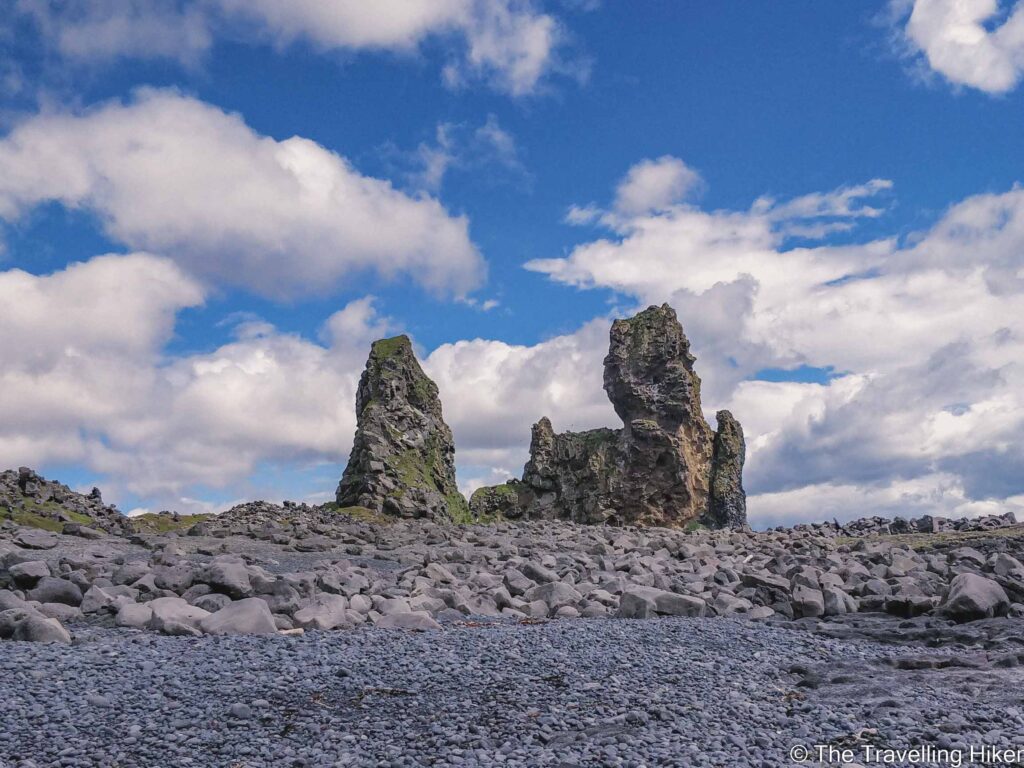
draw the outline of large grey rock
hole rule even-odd
[[[799,617],[816,617],[824,615],[825,611],[825,606],[823,593],[819,590],[811,587],[801,585],[796,587],[793,591],[792,596],[792,605],[795,615]]]
[[[253,596],[254,592],[249,572],[244,563],[230,560],[215,560],[207,565],[197,579],[210,586],[213,590],[227,595],[233,599],[237,600]]]
[[[654,618],[657,613],[657,605],[655,599],[659,590],[649,590],[638,588],[630,588],[622,594],[616,614],[617,618],[636,619],[647,619]]]
[[[732,416],[722,417],[722,450],[719,463],[721,495],[713,517],[709,514],[714,436],[702,413],[699,378],[694,371],[688,341],[671,306],[650,307],[632,318],[613,322],[604,372],[605,390],[624,426],[620,429],[598,429],[577,433],[556,433],[546,417],[533,426],[529,458],[521,480],[476,491],[470,505],[477,516],[499,511],[507,517],[560,518],[577,522],[680,526],[699,519],[714,525],[739,525],[746,521],[742,491],[742,432]]]
[[[191,605],[179,597],[163,597],[150,601],[148,605],[152,611],[152,617],[146,626],[150,629],[167,634],[194,634],[199,632],[199,623],[211,613]],[[194,632],[183,632],[182,628],[189,628]]]
[[[115,618],[115,622],[117,626],[138,629],[143,629],[148,626],[153,617],[153,611],[149,604],[129,603],[121,605]]]
[[[71,644],[71,636],[58,620],[38,615],[30,614],[17,623],[11,636],[11,640],[33,642]]]
[[[361,507],[396,516],[464,520],[468,515],[468,505],[458,489],[455,478],[454,443],[451,431],[444,419],[436,385],[422,370],[406,335],[374,342],[358,388],[356,401],[357,429],[349,461],[337,490],[336,500],[339,507]]]
[[[259,598],[249,598],[233,602],[216,612],[202,618],[199,622],[199,627],[205,634],[224,635],[275,634],[277,630],[273,617],[265,601]]]
[[[673,616],[702,617],[706,614],[707,603],[699,597],[674,593],[662,590],[655,598],[656,611],[660,614]]]
[[[82,590],[74,583],[68,580],[48,576],[40,579],[35,587],[27,593],[28,599],[44,603],[61,603],[76,607],[81,604],[83,597]]]
[[[112,609],[119,603],[115,596],[100,587],[93,585],[86,592],[80,605],[80,608],[83,614],[93,614]]]
[[[1009,608],[1010,602],[1003,588],[995,581],[973,573],[963,573],[956,576],[951,583],[945,599],[938,608],[941,613],[959,622],[963,622],[992,617],[1005,614]]]
[[[430,615],[424,612],[406,612],[393,614],[381,617],[377,622],[375,626],[379,628],[415,630],[415,631],[438,630],[443,628]]]
[[[554,611],[563,606],[574,605],[582,600],[582,595],[573,587],[563,582],[549,582],[529,589],[523,596],[525,600],[530,601],[541,600],[547,605],[550,611]]]
[[[8,570],[9,573],[19,587],[26,588],[31,588],[42,578],[50,576],[50,571],[48,565],[43,561],[27,561],[12,565]]]
[[[295,625],[305,629],[312,629],[329,630],[349,625],[348,611],[349,603],[344,596],[332,594],[325,594],[319,596],[309,605],[295,612],[293,618]],[[359,609],[353,602],[353,609]]]
[[[28,549],[43,550],[52,549],[57,546],[59,540],[56,535],[40,530],[28,529],[24,529],[14,537],[13,542],[20,547]]]
[[[231,598],[224,594],[220,593],[211,593],[199,596],[188,601],[192,605],[212,613],[219,611],[232,603]]]

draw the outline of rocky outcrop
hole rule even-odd
[[[105,504],[98,488],[93,488],[89,494],[79,494],[60,482],[47,480],[29,467],[22,468],[0,472],[0,524],[6,519],[18,524],[54,531],[94,538],[104,532],[119,535],[131,534],[131,522],[112,505]]]
[[[746,495],[742,485],[742,471],[745,459],[745,444],[742,427],[729,411],[721,410],[716,414],[717,430],[715,435],[712,459],[708,522],[713,527],[735,528],[746,523]]]
[[[413,352],[409,338],[405,335],[374,342],[357,391],[357,430],[349,461],[337,490],[336,499],[339,507],[361,507],[385,514],[409,518],[425,517],[460,520],[468,515],[468,506],[455,485],[454,444],[451,430],[444,421],[436,385],[422,370]]]
[[[676,526],[699,522],[718,527],[733,527],[745,524],[745,500],[741,480],[744,451],[742,429],[727,411],[719,414],[721,435],[717,437],[703,417],[700,398],[700,383],[686,337],[673,309],[667,305],[647,309],[634,317],[612,323],[609,352],[604,362],[604,387],[623,425],[622,429],[599,429],[582,432],[555,433],[549,420],[543,417],[533,428],[530,455],[521,480],[478,490],[471,501],[473,515],[572,520],[576,522]],[[719,491],[711,492],[717,478]]]

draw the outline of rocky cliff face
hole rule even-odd
[[[604,387],[624,427],[620,429],[600,429],[577,433],[555,433],[549,420],[544,418],[533,427],[530,455],[522,480],[479,490],[470,502],[474,515],[560,519],[589,523],[656,525],[683,525],[692,522],[731,527],[745,524],[745,500],[742,489],[743,438],[740,426],[730,415],[721,422],[725,429],[717,437],[703,417],[700,398],[700,384],[686,337],[673,309],[667,305],[649,308],[632,318],[612,323],[609,353],[604,362]],[[719,470],[714,469],[716,441],[721,442]],[[712,488],[715,477],[721,486],[712,509]]]
[[[374,342],[356,395],[357,429],[352,452],[335,496],[340,507],[363,507],[386,514],[410,518],[465,519],[469,508],[455,485],[454,444],[451,430],[444,421],[436,385],[423,372],[413,352],[409,338],[404,335]]]

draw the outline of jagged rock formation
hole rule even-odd
[[[746,521],[746,495],[742,485],[742,471],[745,459],[745,444],[742,427],[728,410],[720,410],[716,415],[718,429],[715,435],[712,460],[710,493],[708,513],[708,522],[714,527],[734,528],[743,525]]]
[[[624,425],[621,430],[599,429],[576,433],[555,433],[549,420],[543,417],[533,428],[530,452],[522,480],[476,491],[470,504],[474,515],[573,520],[577,522],[676,526],[698,521],[716,527],[736,527],[746,522],[741,476],[744,454],[742,429],[727,411],[719,414],[721,435],[716,437],[702,415],[699,379],[693,368],[695,360],[674,310],[669,305],[653,306],[629,319],[614,321],[610,334],[610,350],[604,362],[604,388]],[[715,445],[721,444],[716,464]],[[713,495],[712,486],[716,479],[719,485]]]
[[[455,485],[454,444],[451,430],[444,421],[436,385],[422,370],[413,352],[409,338],[405,335],[374,342],[356,395],[357,429],[353,448],[335,497],[340,507],[363,507],[380,513],[409,518],[423,517],[462,520],[468,515],[468,506]]]
[[[123,535],[131,532],[129,520],[113,506],[104,503],[99,489],[95,488],[87,495],[77,493],[64,484],[46,479],[28,467],[0,472],[0,522],[6,519],[18,524],[60,532],[90,536],[102,531]]]

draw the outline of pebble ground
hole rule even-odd
[[[1011,702],[937,671],[908,673],[885,666],[885,659],[922,650],[841,639],[729,619],[663,619],[650,621],[584,620],[527,625],[483,624],[423,633],[369,629],[288,637],[177,638],[132,631],[81,627],[71,648],[28,643],[4,643],[0,661],[0,766],[147,766],[215,766],[256,768],[349,766],[787,766],[796,744],[853,743],[864,728],[876,728],[875,742],[903,747],[916,742],[1024,744],[1024,719]],[[846,671],[821,687],[801,689],[795,667]],[[1001,684],[1018,670],[999,670]]]

